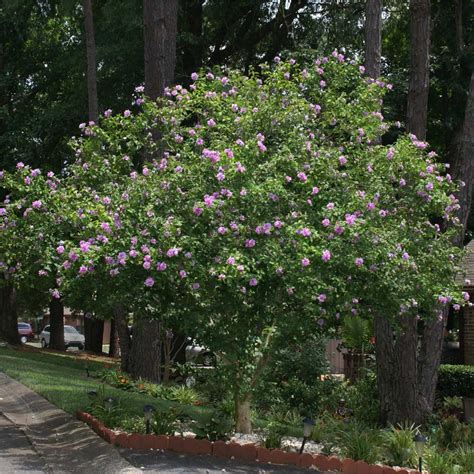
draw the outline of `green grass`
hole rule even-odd
[[[91,390],[98,390],[101,385],[101,381],[93,376],[104,366],[99,362],[80,360],[70,356],[61,354],[24,351],[0,347],[0,370],[22,383],[42,396],[61,409],[72,414],[87,407],[89,403],[87,393]],[[121,408],[129,415],[142,415],[144,405],[152,404],[158,408],[164,408],[178,404],[165,400],[159,400],[143,394],[130,392],[108,386],[105,387],[106,394],[119,401]],[[197,418],[209,408],[188,405],[183,405],[183,412]],[[87,378],[86,365],[92,376]]]

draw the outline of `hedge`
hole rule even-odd
[[[439,375],[437,388],[438,394],[442,397],[452,396],[469,397],[474,397],[474,365],[441,365],[439,371]]]

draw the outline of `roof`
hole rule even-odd
[[[466,287],[474,286],[474,240],[471,240],[468,245],[464,246],[465,254],[462,264],[462,272],[459,273],[456,278],[456,282]],[[471,284],[467,284],[463,281],[467,279],[471,281]]]

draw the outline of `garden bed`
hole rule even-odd
[[[269,449],[247,442],[240,443],[236,442],[212,441],[191,437],[173,436],[120,432],[108,428],[89,413],[78,411],[77,418],[87,424],[100,436],[109,443],[123,448],[144,451],[150,450],[165,451],[194,455],[210,455],[216,457],[264,463],[288,465],[292,465],[304,468],[314,468],[324,471],[340,472],[350,474],[417,474],[416,470],[378,465],[370,465],[362,461],[354,461],[350,459],[339,459],[333,456],[328,457],[320,454],[302,453],[285,451],[278,449]]]

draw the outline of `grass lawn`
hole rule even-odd
[[[87,393],[91,390],[97,390],[101,385],[101,381],[93,375],[103,368],[103,363],[93,360],[87,360],[83,357],[78,358],[71,354],[63,353],[44,352],[36,350],[15,349],[0,347],[0,371],[19,381],[45,398],[58,407],[71,414],[88,406],[89,402]],[[106,394],[118,400],[123,410],[131,415],[142,415],[144,405],[152,404],[158,408],[164,408],[177,403],[169,401],[156,399],[141,393],[132,393],[106,385]],[[199,417],[208,408],[188,405],[184,405],[182,410],[190,415]],[[91,377],[87,377],[86,365],[89,369]]]

